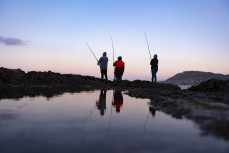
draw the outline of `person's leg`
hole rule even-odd
[[[101,79],[103,79],[103,70],[101,70]]]
[[[156,75],[158,70],[159,69],[155,68],[155,82],[157,82],[157,75]]]
[[[156,73],[155,68],[153,68],[151,70],[152,74],[152,78],[151,80],[153,83],[156,76]]]
[[[151,69],[151,73],[152,75],[151,82],[153,82],[154,78],[154,73],[152,67]]]
[[[104,70],[105,79],[108,80],[107,74],[107,70]]]
[[[120,80],[120,76],[118,75],[116,75],[116,80],[119,81]]]
[[[107,78],[107,70],[102,70],[103,73],[101,74],[103,74],[102,79],[104,79],[104,76],[106,80]]]

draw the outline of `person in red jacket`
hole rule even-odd
[[[115,70],[114,73],[116,80],[122,80],[122,76],[124,72],[125,67],[125,63],[122,61],[122,57],[120,56],[119,56],[117,61],[114,61],[116,62],[112,65],[115,66]]]

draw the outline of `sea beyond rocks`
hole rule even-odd
[[[48,98],[68,92],[75,92],[95,90],[103,89],[110,90],[125,90],[125,93],[133,97],[150,99],[150,110],[162,111],[178,119],[186,118],[195,122],[202,130],[202,135],[213,135],[229,142],[229,80],[221,80],[211,79],[200,83],[185,90],[181,90],[181,88],[176,85],[163,83],[152,83],[148,81],[138,80],[130,81],[126,80],[120,81],[107,81],[91,76],[86,76],[70,74],[65,74],[55,73],[50,71],[46,72],[39,72],[33,71],[26,73],[20,69],[9,69],[0,67],[0,99],[11,98],[18,99],[27,96],[33,97],[38,95],[42,95]]]

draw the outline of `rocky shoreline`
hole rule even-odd
[[[151,100],[150,104],[153,109],[162,111],[178,119],[186,118],[196,122],[202,130],[204,135],[213,135],[228,141],[229,139],[229,80],[224,81],[213,79],[200,83],[199,85],[193,86],[186,90],[181,90],[177,85],[161,83],[152,83],[148,81],[143,81],[139,80],[131,81],[126,80],[120,81],[103,81],[96,77],[68,74],[55,73],[50,71],[46,72],[36,72],[34,71],[26,73],[19,69],[12,69],[0,68],[0,99],[11,98],[18,99],[27,96],[34,97],[40,95],[42,95],[48,98],[68,92],[75,92],[88,91],[102,89],[112,90],[117,89],[125,90],[127,95],[138,98],[147,98]]]

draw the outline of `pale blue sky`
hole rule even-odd
[[[180,72],[189,70],[208,71],[218,73],[229,74],[229,42],[229,0],[61,0],[0,0],[0,66],[10,68],[20,68],[26,71],[36,70],[39,71],[46,71],[50,70],[55,72],[66,73],[89,75],[100,77],[99,67],[96,65],[96,61],[90,51],[84,43],[84,40],[88,42],[98,58],[106,51],[109,58],[109,68],[108,73],[111,80],[113,76],[112,57],[112,48],[109,34],[111,34],[114,42],[115,52],[115,59],[121,55],[126,65],[126,70],[124,75],[124,79],[143,79],[150,80],[151,77],[149,61],[150,61],[144,34],[146,32],[151,50],[151,55],[158,53],[159,63],[159,69],[158,74],[159,80],[164,80]],[[25,43],[25,45],[5,43],[10,38],[18,38],[10,40]]]

